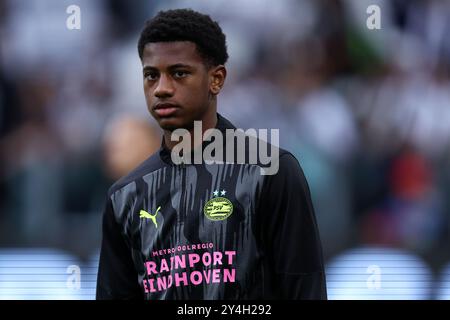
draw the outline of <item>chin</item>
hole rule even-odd
[[[158,120],[159,125],[163,130],[174,131],[174,130],[187,127],[182,120],[174,117],[169,117],[171,118],[162,118]]]

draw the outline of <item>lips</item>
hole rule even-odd
[[[171,103],[158,103],[154,108],[154,112],[160,117],[167,117],[172,115],[180,108],[176,105]]]

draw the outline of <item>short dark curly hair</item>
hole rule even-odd
[[[205,61],[205,65],[210,66],[224,65],[228,58],[226,42],[226,38],[222,30],[217,22],[212,20],[210,16],[188,9],[174,9],[176,10],[159,11],[155,17],[147,21],[138,41],[138,50],[140,59],[142,60],[144,48],[147,43],[160,42],[185,41],[190,41],[196,44],[199,53]]]

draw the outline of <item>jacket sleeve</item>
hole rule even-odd
[[[271,295],[277,299],[327,299],[325,276],[321,244],[313,206],[308,185],[303,172],[296,158],[289,153],[285,153],[280,156],[278,173],[271,176],[266,176],[261,192],[257,215],[260,216],[260,229],[264,253],[271,270]]]
[[[132,253],[131,248],[127,245],[120,226],[116,221],[111,201],[111,197],[108,197],[103,214],[102,233],[102,241],[97,279],[96,300],[125,299],[143,299],[143,292],[140,287],[138,281],[138,276],[132,258]]]

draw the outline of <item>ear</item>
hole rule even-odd
[[[210,83],[209,88],[211,95],[215,95],[219,94],[224,84],[226,78],[227,72],[225,66],[221,65],[220,65],[210,69],[209,73]]]

